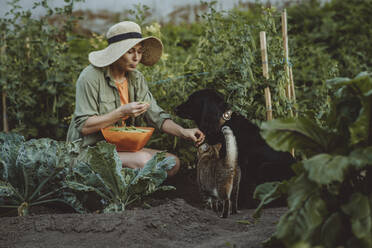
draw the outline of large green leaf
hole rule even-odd
[[[369,197],[362,194],[356,191],[351,197],[350,201],[346,204],[340,207],[345,214],[350,215],[350,219],[352,227],[352,232],[357,238],[362,240],[372,246],[372,226],[371,217],[372,219],[371,212],[371,200]]]
[[[19,149],[23,146],[24,137],[15,133],[0,133],[0,180],[10,181],[16,186],[20,186],[19,178],[22,176],[15,166],[18,154]]]
[[[76,182],[77,181],[66,181],[66,186],[76,191],[85,192],[93,192],[97,194],[102,198],[106,200],[109,200],[109,196],[105,195],[99,188]]]
[[[344,78],[343,79],[337,78],[326,82],[334,88],[339,88],[336,92],[331,115],[330,122],[334,122],[338,123],[338,128],[348,127],[350,132],[351,144],[355,144],[368,141],[369,146],[372,144],[371,112],[372,98],[371,94],[372,90],[372,73],[362,72],[352,79]]]
[[[19,181],[23,181],[24,187],[23,194],[28,198],[37,191],[35,195],[40,195],[57,188],[61,187],[61,181],[65,178],[67,171],[74,163],[79,151],[80,143],[72,143],[60,142],[46,138],[40,139],[33,139],[26,142],[19,151],[19,154],[15,165],[18,170],[23,172],[23,177],[18,179]],[[46,185],[41,185],[43,183]]]
[[[158,190],[169,190],[169,187],[162,187],[161,184],[167,177],[167,170],[170,170],[175,164],[174,158],[170,157],[165,157],[165,152],[159,152],[148,161],[142,169],[138,169],[122,168],[122,164],[114,145],[103,142],[99,142],[96,146],[90,147],[86,150],[82,151],[66,180],[65,185],[75,192],[93,192],[103,200],[103,212],[118,211],[123,211],[132,202],[139,199],[143,196],[150,194]]]
[[[372,122],[371,118],[372,104],[372,96],[368,96],[361,99],[362,107],[360,111],[359,115],[356,120],[349,128],[351,136],[351,142],[352,144],[356,144],[362,142],[364,142],[370,145],[372,145]]]
[[[89,147],[87,152],[84,157],[80,157],[80,159],[84,160],[98,176],[102,179],[105,184],[110,190],[114,192],[114,195],[119,196],[123,194],[125,187],[125,182],[124,178],[121,173],[122,167],[122,163],[117,153],[114,145],[102,141],[97,143],[97,145],[93,147]]]
[[[262,134],[265,139],[274,149],[284,151],[289,151],[294,148],[303,152],[309,156],[319,153],[326,152],[331,152],[334,147],[335,134],[328,132],[318,126],[315,122],[305,118],[301,118],[299,119],[294,119],[274,120],[262,123]]]
[[[171,169],[176,163],[175,159],[172,157],[165,157],[165,152],[159,152],[151,158],[146,164],[143,169],[137,170],[135,171],[137,172],[135,176],[128,185],[128,191],[132,194],[147,195],[152,193],[160,189],[159,187],[162,182],[167,178],[167,171]]]
[[[299,178],[297,178],[289,190],[288,205],[289,203],[289,210],[286,214],[282,216],[277,226],[275,237],[285,243],[288,247],[300,241],[311,241],[313,237],[320,227],[324,218],[328,213],[326,204],[320,196],[320,190],[315,184],[308,180],[303,173]]]
[[[341,88],[345,86],[350,86],[355,88],[353,89],[357,89],[360,91],[355,93],[367,94],[372,88],[372,73],[368,72],[360,72],[359,74],[352,79],[346,77],[342,78],[338,77],[328,80],[326,82],[330,87],[335,88]]]
[[[334,212],[336,213],[332,213],[329,217],[325,219],[323,224],[321,228],[321,244],[325,245],[325,247],[338,247],[340,240],[344,240],[345,230],[345,223],[343,223],[343,219],[341,214],[338,212]]]
[[[10,201],[12,203],[13,203],[12,199],[17,199],[21,201],[23,200],[16,191],[12,185],[5,181],[1,181],[0,179],[0,207]]]
[[[342,182],[345,174],[350,166],[349,158],[345,156],[337,155],[333,156],[329,154],[319,154],[307,160],[303,161],[304,168],[308,171],[309,179],[321,185],[329,184],[333,182]]]
[[[27,200],[40,184],[41,182],[55,172],[55,170],[62,171],[62,167],[58,168],[57,163],[57,141],[52,140],[44,138],[39,140],[35,139],[30,140],[24,143],[24,145],[19,151],[19,155],[16,162],[16,169],[23,172],[23,177],[17,179],[23,182],[24,189],[22,192],[25,196]]]
[[[370,147],[360,148],[355,150],[350,153],[349,158],[350,163],[358,170],[365,169],[366,166],[368,165],[372,165],[372,146],[368,146]]]
[[[175,159],[172,157],[165,157],[165,152],[159,152],[149,160],[146,164],[143,169],[139,170],[138,169],[138,173],[131,183],[132,184],[136,184],[136,180],[146,178],[150,178],[154,182],[156,186],[160,185],[166,178],[167,176],[167,172],[165,171],[171,170],[176,163]]]
[[[10,134],[8,141],[0,144],[3,149],[7,151],[1,164],[3,168],[7,168],[6,173],[4,169],[2,175],[8,174],[4,181],[8,189],[12,189],[13,194],[10,196],[1,195],[1,206],[25,206],[22,212],[27,213],[27,207],[56,201],[63,202],[69,205],[79,212],[84,211],[74,195],[66,191],[62,182],[66,176],[68,170],[74,165],[76,158],[80,151],[80,145],[77,141],[72,143],[60,142],[48,138],[38,139],[33,139],[25,142],[22,138]],[[9,136],[4,134],[2,137]],[[16,137],[16,139],[11,138]]]
[[[259,185],[256,187],[253,196],[253,198],[259,200],[260,202],[253,215],[256,218],[260,217],[261,212],[263,207],[266,205],[283,196],[283,192],[280,189],[281,184],[285,184],[281,182],[268,182]]]
[[[372,88],[372,73],[361,73],[353,80],[350,82],[358,87],[362,94],[359,95],[361,99],[362,108],[361,109],[358,117],[356,121],[350,126],[351,140],[352,144],[356,144],[360,142],[367,141],[369,145],[372,145],[372,122],[371,118],[372,104],[372,94],[371,96]]]

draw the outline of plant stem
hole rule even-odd
[[[2,96],[2,103],[3,109],[2,107],[3,119],[3,131],[6,133],[10,132],[9,131],[8,125],[7,112],[6,98],[7,94],[6,95],[5,87],[3,87]]]

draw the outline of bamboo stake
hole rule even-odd
[[[282,19],[282,33],[283,43],[284,53],[285,65],[285,69],[287,77],[288,80],[290,76],[289,69],[289,64],[288,66],[289,60],[288,45],[287,26],[287,17],[285,8],[281,15]],[[286,87],[286,95],[288,99],[291,99],[291,89],[289,81],[288,81],[285,87]]]
[[[267,79],[269,78],[268,69],[268,59],[267,52],[266,39],[266,35],[265,31],[261,31],[260,34],[260,40],[261,50],[262,64],[263,76]]]
[[[289,100],[294,100],[295,103],[295,95],[293,79],[292,68],[289,64],[289,56],[288,39],[287,18],[287,13],[285,8],[282,14],[282,31],[283,43],[284,51],[285,63],[285,67],[286,75],[288,80],[286,86],[286,94]],[[294,158],[295,155],[295,151],[293,147],[291,150],[291,154]],[[293,117],[293,112],[291,108],[290,111],[290,116]]]
[[[267,47],[266,44],[266,33],[263,31],[261,31],[260,34],[260,39],[261,51],[262,63],[263,75],[267,81],[268,78],[269,80],[268,65]],[[271,120],[273,119],[272,114],[272,110],[271,97],[270,88],[268,87],[266,87],[264,91],[265,95],[266,111],[266,118],[267,120]]]
[[[292,67],[290,67],[289,70],[290,74],[288,75],[290,75],[289,79],[290,77],[291,86],[291,90],[292,98],[295,104],[296,102],[296,96],[294,86],[294,82],[293,78]]]
[[[296,102],[294,84],[293,80],[292,67],[289,63],[289,55],[288,40],[287,21],[287,17],[286,8],[282,13],[282,27],[283,45],[284,49],[285,65],[285,69],[287,77],[289,81],[287,85],[286,86],[286,93],[287,97],[295,102]]]
[[[9,132],[9,128],[7,115],[7,111],[6,98],[7,98],[6,87],[7,86],[3,85],[2,90],[2,108],[3,126],[3,130],[5,133]],[[0,51],[0,55],[2,61],[4,56],[6,52],[6,48],[5,37],[2,39],[4,40],[4,44],[1,48]]]
[[[268,121],[273,119],[272,114],[272,108],[271,97],[270,88],[268,87],[266,87],[264,91],[265,93],[266,109],[266,118]]]

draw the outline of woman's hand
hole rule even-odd
[[[198,128],[194,128],[186,129],[176,123],[170,119],[166,119],[163,124],[162,126],[162,130],[166,133],[170,134],[186,139],[194,141],[196,146],[200,145],[204,142],[205,136]]]
[[[193,142],[194,140],[195,146],[199,146],[204,142],[205,136],[203,132],[202,132],[197,128],[193,128],[191,129],[183,129],[183,130],[182,134],[183,138],[192,140]]]
[[[146,112],[150,105],[148,103],[138,102],[130,102],[130,103],[123,105],[119,107],[119,110],[123,116],[123,117],[125,116],[136,117]]]

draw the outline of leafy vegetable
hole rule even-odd
[[[84,210],[74,195],[72,195],[64,190],[65,188],[62,183],[69,167],[73,166],[76,157],[79,152],[79,143],[72,143],[58,142],[47,138],[37,140],[33,139],[25,142],[23,137],[16,134],[8,134],[0,133],[0,150],[2,155],[0,159],[0,207],[5,208],[18,208],[18,215],[27,215],[29,207],[46,203],[55,202],[62,202],[69,205],[79,212],[84,212]]]
[[[146,195],[148,195],[158,190],[168,190],[174,188],[160,185],[166,179],[167,175],[166,171],[171,169],[175,164],[174,158],[170,157],[165,157],[165,152],[158,152],[151,160],[147,162],[143,169],[136,169],[122,168],[122,163],[116,151],[115,146],[107,143],[103,141],[98,143],[95,147],[90,147],[79,155],[80,162],[73,168],[71,173],[66,180],[66,185],[73,190],[77,192],[93,192],[99,197],[103,199],[104,212],[117,211],[124,211],[128,205]]]
[[[372,121],[371,116],[372,96],[372,73],[361,73],[353,79],[343,78],[336,78],[327,82],[333,89],[331,111],[325,120],[322,127],[317,126],[314,121],[307,118],[299,119],[278,120],[263,124],[263,136],[275,149],[288,150],[293,147],[301,153],[305,159],[296,165],[297,176],[287,183],[288,190],[281,192],[276,189],[281,184],[261,185],[256,189],[256,194],[260,197],[262,206],[266,204],[272,199],[287,193],[289,210],[279,221],[275,234],[265,245],[271,247],[283,246],[290,247],[302,243],[313,246],[320,245],[327,247],[372,247],[372,149]]]

